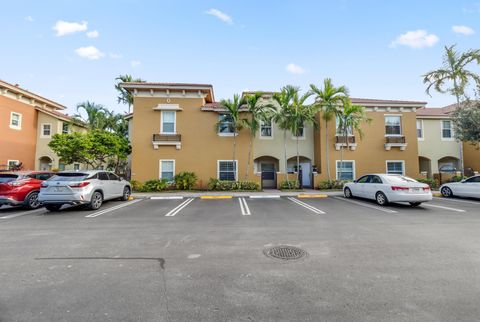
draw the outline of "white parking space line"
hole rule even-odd
[[[173,209],[164,216],[174,216],[178,213],[190,203],[195,199],[193,198],[189,198]]]
[[[303,202],[297,199],[292,197],[288,197],[288,199],[297,204],[317,214],[326,214],[323,211],[310,205]]]
[[[457,212],[466,212],[465,210],[461,209],[454,208],[442,206],[430,204],[424,204],[426,203],[422,204],[422,206],[429,207],[431,207],[443,209]]]
[[[246,198],[239,197],[241,198],[238,198],[242,214],[243,215],[251,215],[251,213],[247,203],[245,199]]]
[[[472,204],[480,206],[480,202],[471,201],[465,200],[454,199],[448,198],[442,198],[434,197],[435,200],[443,201],[456,202],[461,203]]]
[[[98,211],[88,215],[84,217],[88,218],[94,218],[104,214],[110,212],[123,208],[138,202],[142,201],[144,199],[136,199],[125,203],[119,204],[121,205],[114,206],[104,210]]]
[[[280,197],[280,195],[252,195],[248,197],[251,199],[279,199]]]
[[[341,197],[333,197],[334,199],[339,200],[346,202],[347,202],[361,206],[377,210],[382,212],[389,213],[397,213],[397,211],[386,208],[379,207],[377,206],[371,205],[367,203],[356,201],[349,199],[348,199]]]
[[[185,198],[182,196],[169,196],[165,197],[153,196],[155,197],[150,197],[151,200],[181,200]]]
[[[45,211],[44,207],[39,209],[26,211],[9,215],[0,217],[0,219],[9,219],[26,215],[39,213],[40,212]]]

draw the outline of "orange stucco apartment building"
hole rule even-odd
[[[247,177],[259,183],[265,188],[276,188],[285,178],[283,136],[275,124],[263,122],[260,130],[254,141],[252,154],[249,161],[249,130],[241,130],[236,137],[237,145],[236,160],[232,160],[232,147],[233,133],[229,133],[226,126],[215,132],[216,122],[229,123],[228,114],[214,99],[213,85],[204,84],[154,83],[123,83],[123,87],[132,93],[134,98],[133,111],[128,117],[130,127],[132,179],[142,182],[152,179],[164,178],[169,179],[181,171],[194,171],[199,179],[199,186],[205,187],[210,178],[229,180],[243,180]],[[365,106],[368,116],[373,122],[364,125],[364,138],[360,139],[357,133],[350,133],[348,150],[343,137],[337,135],[335,119],[329,123],[329,141],[325,143],[325,127],[322,119],[318,131],[306,125],[302,132],[300,149],[302,180],[303,187],[316,187],[319,182],[328,178],[326,148],[330,159],[330,175],[332,179],[354,179],[366,173],[381,172],[404,174],[415,178],[419,176],[419,166],[416,121],[416,110],[425,107],[425,102],[364,99],[352,99],[353,103]],[[296,172],[296,151],[294,147],[296,137],[289,133],[287,171]],[[343,164],[339,155],[343,147]],[[246,174],[248,160],[252,166]]]

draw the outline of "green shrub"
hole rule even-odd
[[[255,182],[247,181],[226,181],[213,178],[210,178],[210,179],[207,185],[208,190],[217,191],[222,191],[243,190],[250,191],[255,190],[259,190],[259,184]]]
[[[181,172],[176,175],[175,175],[174,179],[176,188],[182,190],[191,190],[195,185],[198,179],[197,175],[193,172]]]
[[[143,189],[143,184],[140,182],[135,180],[131,180],[130,183],[133,191],[142,191]]]
[[[458,182],[464,179],[463,178],[462,176],[453,176],[450,180],[450,182]]]
[[[324,180],[326,181],[321,181],[319,184],[318,189],[323,190],[334,190],[343,189],[344,184],[350,181],[346,180]]]
[[[431,189],[436,189],[438,188],[438,184],[436,180],[432,179],[422,178],[417,179],[418,182],[427,184],[429,185]]]
[[[237,184],[237,188],[238,190],[255,191],[260,189],[260,187],[258,183],[250,181],[239,181]]]
[[[142,191],[145,192],[155,192],[164,191],[171,187],[171,185],[168,181],[167,179],[162,179],[160,180],[156,179],[154,180],[149,180],[144,183]]]
[[[280,189],[284,190],[288,190],[291,189],[296,190],[300,188],[299,181],[295,180],[284,180],[286,181],[282,181],[280,185]]]

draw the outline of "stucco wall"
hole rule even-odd
[[[480,145],[476,145],[476,146],[472,145],[469,143],[464,143],[463,147],[464,149],[464,164],[465,168],[471,168],[475,171],[480,172]]]

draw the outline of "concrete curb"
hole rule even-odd
[[[306,191],[302,193],[296,192],[284,192],[280,191],[276,192],[234,192],[230,193],[228,192],[193,192],[163,193],[133,193],[132,196],[136,199],[146,199],[163,200],[187,198],[217,199],[221,199],[223,197],[228,196],[228,198],[239,197],[243,197],[255,199],[268,198],[292,197],[305,198],[325,198],[329,196],[340,196],[344,194],[340,191],[334,191],[320,192],[317,190],[312,190],[310,191]],[[203,197],[209,197],[207,198],[201,198]]]

